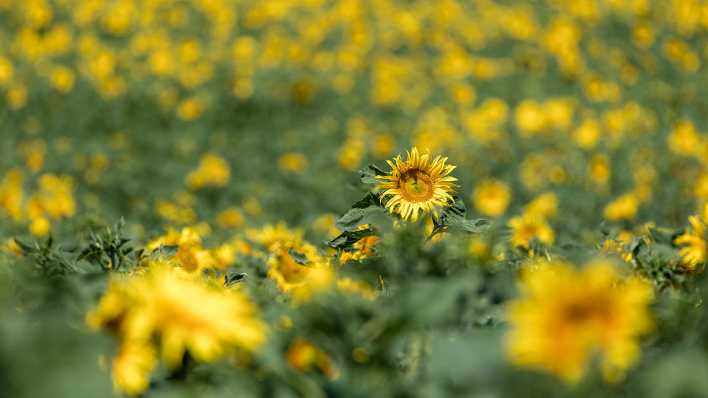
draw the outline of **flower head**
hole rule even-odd
[[[399,214],[402,219],[416,221],[423,213],[436,212],[438,208],[446,206],[452,202],[456,178],[450,175],[456,166],[446,164],[447,159],[439,156],[432,159],[428,153],[422,154],[414,147],[407,155],[407,159],[403,161],[400,155],[392,161],[387,161],[391,169],[389,174],[376,177],[379,181],[378,187],[382,192],[381,197],[386,209],[393,214]]]
[[[511,198],[511,193],[508,185],[501,181],[495,180],[486,180],[479,184],[476,188],[473,194],[473,201],[475,206],[482,214],[494,217],[503,215],[509,205]]]
[[[596,262],[579,269],[565,263],[547,263],[525,269],[520,280],[521,297],[507,305],[507,315],[511,328],[507,336],[507,353],[511,362],[518,366],[540,369],[554,374],[569,382],[576,382],[581,378],[594,353],[602,355],[602,369],[607,381],[615,381],[621,378],[626,370],[637,360],[640,354],[638,340],[639,336],[649,331],[653,326],[648,310],[648,305],[653,299],[652,285],[637,277],[622,278],[614,267],[606,262]]]
[[[306,372],[310,370],[314,367],[318,368],[328,379],[336,379],[340,373],[334,366],[330,357],[326,352],[305,340],[298,338],[290,345],[286,354],[286,358],[289,366],[301,372]]]
[[[552,218],[556,215],[558,206],[558,196],[553,192],[546,192],[537,196],[525,206],[524,212],[528,214],[533,214],[539,217],[546,218]]]
[[[553,230],[548,224],[545,219],[535,214],[529,213],[524,214],[513,218],[509,220],[509,226],[511,229],[511,242],[514,247],[529,248],[531,241],[535,239],[544,244],[552,244],[556,238]]]
[[[689,221],[692,228],[687,231],[675,239],[675,243],[682,246],[679,252],[681,256],[681,263],[684,268],[690,271],[694,270],[700,265],[705,264],[708,254],[708,243],[706,240],[706,223],[699,216],[690,216]]]
[[[202,246],[202,232],[198,226],[196,227],[186,227],[178,231],[174,229],[169,229],[165,235],[159,237],[148,243],[147,248],[150,250],[154,250],[164,246],[175,246],[177,249],[175,258],[184,269],[191,272],[213,267],[218,263],[211,252]]]
[[[319,254],[314,246],[305,242],[293,247],[279,245],[273,248],[268,263],[268,276],[275,281],[280,290],[293,296],[296,301],[301,302],[307,301],[315,292],[326,290],[333,286],[335,279],[335,273],[328,261]],[[295,256],[301,254],[306,264],[299,263]]]
[[[622,195],[605,206],[604,212],[605,218],[610,221],[629,220],[634,218],[638,210],[640,204],[636,195],[630,193]]]
[[[131,394],[141,393],[146,387],[149,374],[155,366],[154,355],[159,355],[170,368],[178,367],[186,351],[197,361],[208,362],[215,361],[229,351],[237,349],[248,352],[254,351],[266,341],[266,326],[256,315],[256,309],[241,291],[216,284],[196,273],[189,273],[165,261],[152,261],[147,268],[130,275],[118,275],[112,278],[107,291],[95,309],[88,313],[86,319],[88,325],[94,329],[109,329],[120,338],[120,351],[114,361],[113,378],[118,389]]]
[[[214,154],[208,153],[202,157],[198,167],[187,175],[186,180],[186,184],[190,189],[197,190],[208,187],[224,187],[229,182],[231,175],[231,169],[229,163],[221,157]]]
[[[281,246],[289,248],[300,245],[304,242],[302,230],[290,230],[286,224],[282,222],[275,225],[266,225],[259,229],[250,229],[245,232],[248,239],[262,246],[269,251]]]

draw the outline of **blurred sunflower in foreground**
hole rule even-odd
[[[579,269],[565,263],[547,263],[525,269],[520,278],[521,297],[507,305],[507,316],[512,329],[507,336],[507,353],[512,363],[518,366],[539,369],[552,373],[569,382],[578,382],[582,377],[593,354],[598,353],[602,355],[602,371],[607,381],[621,380],[626,370],[638,360],[640,354],[638,338],[653,327],[648,307],[653,298],[653,290],[651,284],[637,277],[623,278],[610,263],[598,261]]]
[[[379,181],[378,187],[382,192],[381,199],[389,213],[400,215],[403,220],[417,221],[421,214],[434,213],[441,207],[447,206],[454,201],[452,195],[455,190],[455,184],[456,178],[450,175],[456,166],[446,164],[447,158],[438,156],[431,160],[431,155],[427,153],[421,154],[415,146],[411,151],[406,153],[407,158],[404,162],[399,154],[393,161],[386,160],[391,169],[388,175],[376,176]]]
[[[146,269],[127,276],[119,275],[113,277],[106,292],[95,309],[87,314],[86,321],[92,329],[107,329],[116,334],[120,341],[119,351],[112,365],[113,381],[116,389],[132,395],[140,394],[148,388],[151,373],[157,365],[157,354],[171,370],[179,367],[186,353],[199,362],[213,362],[232,350],[254,351],[265,343],[267,327],[256,315],[256,309],[246,296],[239,290],[214,284],[197,273],[189,273],[163,260],[154,260]]]

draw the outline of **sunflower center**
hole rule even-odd
[[[433,189],[433,183],[429,175],[420,170],[415,169],[408,171],[401,176],[401,192],[403,197],[409,201],[418,202],[423,202],[428,200],[433,197],[434,190]]]
[[[564,318],[571,322],[579,322],[587,320],[595,315],[595,308],[589,303],[582,303],[572,303],[566,307],[563,313]]]
[[[596,299],[586,298],[566,305],[562,312],[563,319],[564,319],[568,322],[576,324],[581,323],[597,321],[606,321],[609,319],[610,315],[606,309],[611,306],[600,297],[594,298]]]

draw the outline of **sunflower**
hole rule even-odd
[[[378,187],[382,192],[381,199],[389,213],[400,215],[402,219],[416,221],[422,213],[436,212],[439,207],[443,207],[453,202],[452,194],[454,191],[456,178],[449,175],[455,168],[455,166],[446,164],[447,159],[438,156],[431,160],[430,153],[421,154],[415,147],[407,154],[407,158],[404,162],[399,154],[395,159],[386,161],[392,169],[389,174],[376,177],[379,181]]]
[[[682,246],[679,252],[681,256],[681,263],[684,268],[689,271],[694,271],[699,266],[704,264],[708,255],[708,242],[706,242],[706,223],[699,216],[690,216],[689,221],[692,228],[675,239],[675,243]]]
[[[122,392],[134,395],[141,393],[149,386],[150,375],[160,358],[171,369],[177,369],[187,351],[197,362],[213,362],[231,352],[251,353],[263,346],[267,337],[267,325],[259,318],[257,309],[244,292],[237,289],[228,289],[198,273],[190,273],[165,260],[153,260],[145,267],[132,274],[114,274],[111,278],[107,290],[96,307],[87,314],[86,322],[93,330],[106,329],[112,331],[120,338],[120,348],[112,369],[115,387]]]
[[[554,231],[549,225],[544,218],[538,216],[535,214],[525,213],[520,216],[516,216],[509,220],[508,224],[511,229],[511,243],[513,247],[529,248],[531,241],[535,239],[544,244],[549,245],[553,244],[555,237]]]
[[[586,372],[594,357],[598,358],[606,381],[620,381],[627,369],[639,360],[640,352],[639,338],[652,329],[653,325],[648,306],[653,299],[653,288],[647,281],[635,276],[624,276],[611,264],[603,260],[595,260],[584,267],[577,268],[570,264],[556,262],[542,263],[524,269],[520,278],[521,296],[507,304],[506,313],[510,328],[506,336],[506,347],[509,360],[517,366],[541,370],[554,374],[571,383],[578,382]]]
[[[511,192],[507,184],[498,180],[491,179],[481,182],[474,191],[472,198],[475,206],[479,212],[487,216],[496,217],[503,215],[509,205],[511,198]]]

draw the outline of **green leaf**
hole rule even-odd
[[[224,277],[224,286],[229,286],[245,281],[248,276],[248,274],[239,272],[231,271],[229,271]]]
[[[379,195],[369,192],[366,196],[354,204],[353,204],[351,209],[336,221],[336,226],[340,229],[346,231],[352,231],[356,229],[361,225],[370,222],[373,217],[383,213],[383,209],[381,205]]]
[[[381,206],[380,195],[370,192],[366,196],[354,204],[353,203],[352,208],[359,208],[364,209],[373,206]]]
[[[157,254],[169,257],[171,257],[175,256],[180,246],[176,245],[163,245],[161,244],[158,248],[153,251],[154,254]]]
[[[375,177],[381,176],[389,174],[379,168],[375,165],[372,164],[368,166],[368,169],[364,169],[360,170],[360,178],[362,183],[369,185],[375,185],[380,181]]]
[[[308,260],[305,254],[298,252],[291,248],[291,249],[288,250],[288,253],[293,260],[300,265],[307,265],[308,261]]]
[[[447,232],[481,233],[487,229],[490,225],[489,220],[481,218],[477,219],[468,219],[465,217],[466,213],[466,208],[463,201],[456,197],[454,203],[444,209],[437,217],[433,216],[433,230],[428,238],[428,240],[440,233]]]
[[[29,254],[35,250],[33,247],[28,244],[24,243],[24,242],[17,238],[14,239],[14,240],[23,253],[25,255]]]
[[[328,246],[334,248],[338,250],[347,250],[351,248],[355,243],[364,238],[369,236],[376,235],[376,231],[370,227],[369,228],[352,231],[345,231],[327,243]]]

